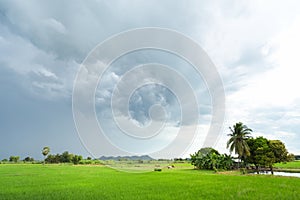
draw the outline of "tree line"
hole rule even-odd
[[[58,154],[54,155],[50,154],[49,155],[50,149],[49,147],[44,147],[42,151],[42,155],[43,153],[45,160],[44,158],[44,163],[68,163],[79,164],[79,162],[84,158],[80,155],[72,154],[67,151],[63,152],[62,154]]]
[[[3,161],[1,162],[9,162],[16,163],[21,161],[20,159],[20,156],[10,156],[7,160],[6,158],[1,160]],[[24,162],[33,162],[35,161],[34,158],[28,156],[26,157],[22,160]]]
[[[54,154],[56,155],[49,154],[50,152],[50,148],[48,147],[44,147],[42,150],[42,154],[44,157],[43,164],[48,163],[67,163],[80,164],[91,164],[92,162],[91,163],[92,158],[91,157],[87,157],[87,161],[83,161],[83,157],[80,155],[73,154],[66,151],[61,154]],[[22,161],[25,162],[38,163],[42,163],[42,161],[38,161],[34,160],[34,158],[28,156],[26,157],[22,160],[20,160],[20,156],[10,156],[9,159],[3,159],[2,162],[18,163]]]

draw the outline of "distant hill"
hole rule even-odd
[[[154,160],[154,159],[147,155],[143,155],[141,156],[115,156],[117,157],[111,156],[103,156],[98,159],[102,160],[118,160],[116,161],[123,160]]]

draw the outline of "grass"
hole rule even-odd
[[[128,172],[146,172],[153,171],[154,168],[159,169],[167,169],[169,165],[170,166],[175,165],[177,170],[178,169],[182,169],[180,168],[189,169],[194,169],[193,165],[189,162],[184,161],[176,162],[166,160],[162,161],[153,160],[149,161],[134,161],[130,160],[126,161],[121,161],[107,160],[105,161],[100,161],[101,163],[102,164],[107,166],[111,168],[117,169],[121,171]]]
[[[135,173],[126,173],[102,166],[84,165],[80,166],[65,165],[13,164],[4,164],[0,166],[0,199],[102,199],[196,199],[300,199],[300,178],[282,177],[259,175],[238,175],[235,173],[216,174],[211,171],[206,171],[194,170],[189,166],[180,165],[170,170],[163,168],[162,172]]]
[[[284,169],[300,169],[300,161],[292,161],[294,162],[280,163],[276,163],[274,166],[274,167]]]

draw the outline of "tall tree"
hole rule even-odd
[[[269,140],[265,138],[261,137],[254,138],[256,139],[250,138],[252,139],[247,140],[248,145],[250,149],[251,154],[248,158],[247,156],[247,161],[255,165],[258,173],[258,167],[269,167],[271,171],[272,175],[273,173],[273,164],[275,163],[286,162],[290,160],[288,152],[283,142],[279,140]]]
[[[9,159],[10,162],[14,162],[17,163],[19,161],[20,157],[18,156],[10,156]]]
[[[269,140],[269,146],[273,152],[275,157],[275,161],[276,163],[280,162],[284,162],[288,161],[288,152],[286,148],[284,143],[282,141],[278,140]]]
[[[251,163],[255,165],[256,167],[257,173],[259,173],[259,167],[263,167],[273,165],[274,161],[275,163],[275,158],[274,154],[271,149],[269,145],[269,141],[266,138],[262,137],[257,137],[256,139],[252,138],[247,140],[248,145],[250,149],[250,157],[249,155],[246,159],[248,163]]]
[[[230,126],[229,128],[231,132],[231,133],[227,135],[231,137],[230,138],[227,143],[227,148],[229,148],[231,154],[233,151],[239,156],[237,157],[241,160],[245,160],[246,157],[250,155],[250,150],[246,140],[250,138],[251,138],[251,132],[253,131],[241,122],[234,124],[232,129]]]
[[[50,148],[46,146],[46,147],[43,148],[42,153],[44,157],[44,165],[45,163],[46,157],[49,153],[50,152]]]
[[[274,158],[274,163],[287,162],[289,160],[288,157],[288,152],[286,148],[284,143],[282,141],[278,140],[269,140],[269,146],[274,155],[275,159]],[[269,166],[271,170],[272,175],[273,173],[273,163],[270,163]]]

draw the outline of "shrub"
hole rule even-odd
[[[247,172],[246,168],[241,168],[240,171],[242,175],[246,174]]]
[[[198,169],[205,169],[212,170],[216,171],[222,169],[226,170],[231,169],[233,164],[232,157],[228,155],[224,154],[221,154],[216,150],[212,148],[203,148],[194,154],[190,155],[191,157],[191,164],[195,166]]]

